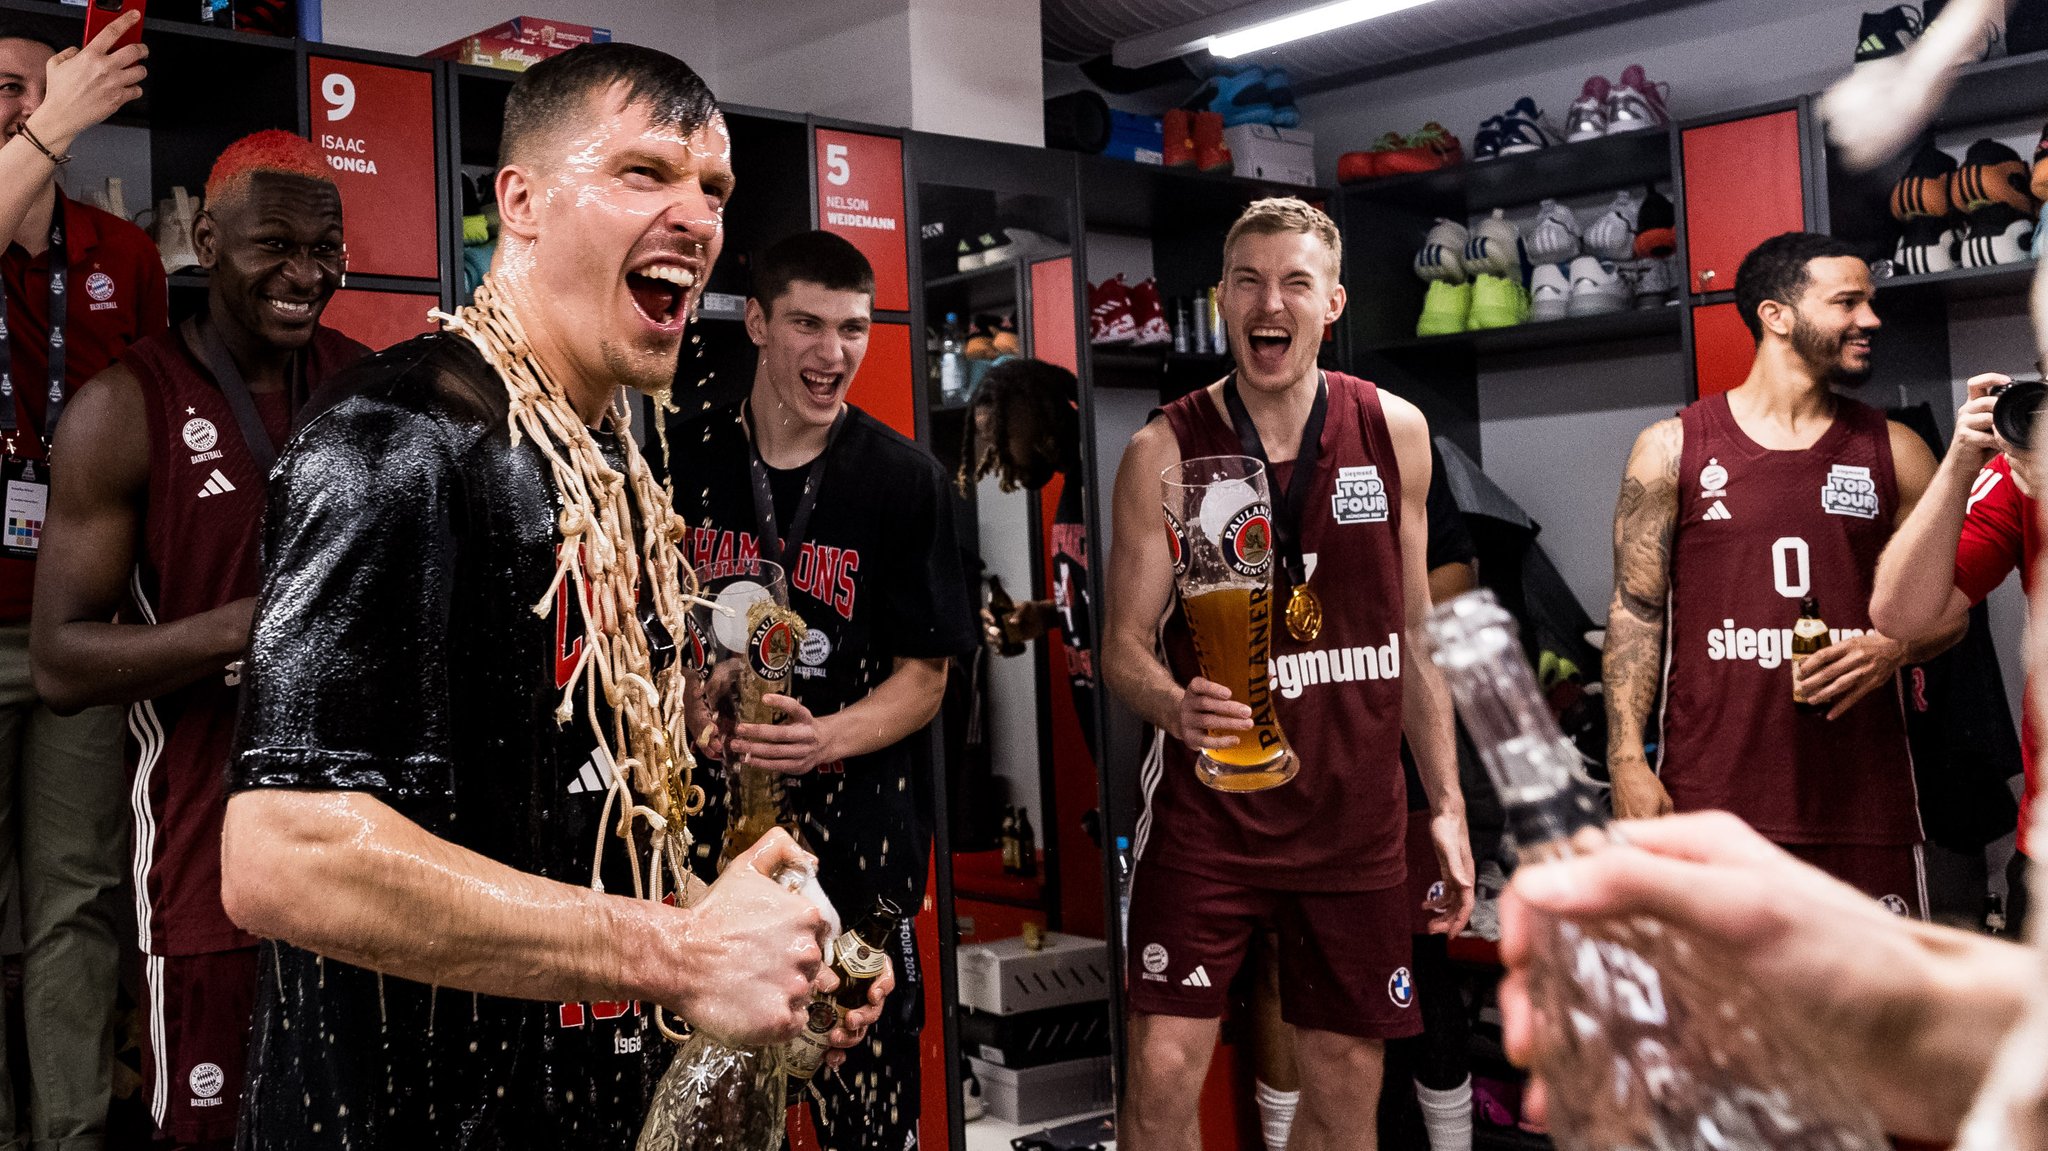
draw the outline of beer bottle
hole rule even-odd
[[[1801,685],[1801,669],[1806,658],[1829,646],[1831,642],[1829,628],[1819,616],[1816,598],[1809,596],[1801,600],[1801,613],[1793,628],[1790,656],[1793,701],[1797,710],[1804,713],[1816,712],[1823,709],[1806,701]]]
[[[1035,832],[1029,819],[1028,810],[1019,807],[1016,831],[1018,862],[1017,874],[1024,877],[1034,877],[1037,873],[1037,866],[1035,840]]]
[[[900,907],[886,898],[878,898],[874,910],[833,942],[832,967],[840,982],[834,993],[813,995],[804,1030],[784,1051],[784,1068],[792,1079],[808,1080],[817,1072],[830,1048],[827,1038],[848,1012],[866,1005],[870,988],[887,968],[890,948],[903,916]]]
[[[1025,652],[1025,643],[1017,633],[1014,621],[1016,605],[1003,586],[999,576],[992,574],[987,576],[988,590],[988,608],[996,623],[998,634],[998,653],[1005,657],[1013,657]]]
[[[1002,869],[1005,874],[1014,874],[1019,866],[1016,827],[1016,808],[1006,807],[999,837]]]

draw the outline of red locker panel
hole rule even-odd
[[[336,292],[322,313],[321,323],[365,344],[373,350],[381,350],[432,329],[436,325],[427,316],[428,311],[439,306],[439,295],[348,289],[341,289]]]
[[[1682,145],[1688,267],[1692,292],[1733,291],[1736,270],[1745,254],[1766,238],[1805,227],[1798,112],[1790,110],[1684,130]]]
[[[864,411],[909,438],[916,439],[916,399],[909,326],[897,323],[874,323],[871,329],[867,353],[848,395],[849,400]]]
[[[1729,390],[1740,385],[1749,373],[1755,353],[1755,342],[1741,318],[1736,304],[1729,302],[1694,308],[1694,346],[1697,392],[1701,398]]]
[[[1030,271],[1031,315],[1031,349],[1034,357],[1078,372],[1076,321],[1072,258],[1064,257],[1032,264]]]

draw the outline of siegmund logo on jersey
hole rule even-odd
[[[1270,661],[1271,682],[1286,699],[1299,698],[1308,687],[1331,683],[1343,683],[1361,680],[1395,680],[1401,675],[1400,635],[1389,632],[1387,643],[1378,647],[1364,646],[1323,649],[1274,656]]]
[[[1821,491],[1821,506],[1827,514],[1842,515],[1874,520],[1880,512],[1876,486],[1868,467],[1836,464],[1831,469]]]
[[[1722,626],[1707,632],[1707,658],[1717,661],[1753,662],[1763,669],[1775,669],[1789,660],[1792,647],[1793,628],[1736,628],[1734,619],[1724,619]],[[1829,628],[1831,643],[1866,635],[1865,628]]]
[[[1389,521],[1390,502],[1376,465],[1340,467],[1336,481],[1336,491],[1332,498],[1333,515],[1338,524],[1349,525]]]

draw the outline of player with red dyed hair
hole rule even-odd
[[[105,704],[129,706],[137,931],[145,962],[145,1092],[160,1138],[185,1147],[227,1146],[234,1134],[255,980],[255,940],[229,921],[221,901],[222,788],[236,715],[238,664],[250,635],[266,478],[300,407],[323,382],[368,350],[318,322],[345,269],[341,200],[321,153],[303,138],[273,129],[230,144],[213,168],[192,243],[209,276],[207,312],[136,345],[77,394],[53,450],[66,464],[53,490],[31,643],[37,686],[58,712]]]

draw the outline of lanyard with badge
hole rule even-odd
[[[778,528],[769,470],[755,442],[749,409],[742,409],[749,442],[750,471],[761,553],[782,566],[785,580],[793,580],[795,573],[793,565],[805,537],[808,522],[815,505],[827,459],[851,409],[843,405],[828,433],[825,446],[809,466],[800,498],[792,516],[786,539]]]
[[[0,448],[4,448],[4,460],[0,460],[0,484],[4,484],[4,534],[0,534],[0,556],[34,561],[39,552],[41,532],[49,502],[49,449],[65,404],[65,382],[68,260],[63,228],[64,198],[58,195],[53,206],[47,253],[49,276],[49,336],[46,415],[40,425],[32,428],[45,449],[42,462],[19,457],[16,453],[20,405],[15,389],[11,336],[6,320],[7,301],[4,280],[0,280]]]
[[[1328,401],[1327,377],[1319,372],[1316,397],[1308,417],[1285,492],[1275,500],[1274,538],[1291,586],[1284,614],[1289,632],[1297,641],[1308,642],[1319,637],[1324,618],[1322,606],[1310,587],[1301,540],[1302,516],[1318,464]],[[1244,404],[1233,372],[1223,385],[1223,397],[1243,453],[1264,465],[1270,480],[1273,469],[1259,433]]]

